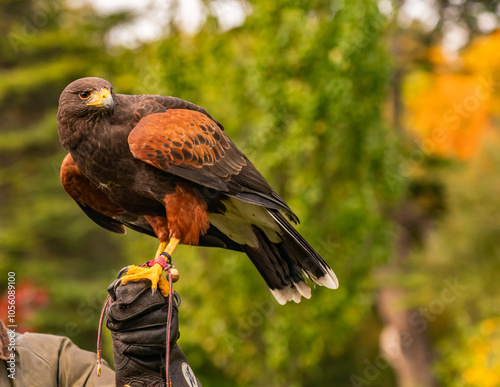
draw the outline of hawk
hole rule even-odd
[[[76,80],[68,85],[61,94],[57,116],[58,133],[62,146],[69,152],[61,165],[61,180],[66,191],[95,223],[113,232],[124,234],[126,226],[136,231],[156,237],[160,242],[155,256],[165,253],[170,257],[178,244],[219,247],[246,253],[253,263],[280,304],[290,301],[300,302],[301,297],[310,298],[311,290],[305,283],[307,277],[317,284],[334,289],[338,288],[338,280],[331,268],[291,224],[299,221],[290,208],[226,134],[222,125],[212,118],[206,110],[194,104],[175,97],[156,95],[133,95],[115,94],[109,82],[100,78],[90,77]],[[123,283],[141,278],[151,278],[153,290],[163,279],[161,265],[155,264],[152,268],[131,266],[123,279]]]

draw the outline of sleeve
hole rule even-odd
[[[16,335],[15,346],[15,357],[14,378],[9,378],[5,360],[1,362],[4,366],[0,366],[0,387],[8,386],[19,387],[29,386],[62,387],[82,386],[87,387],[95,386],[104,387],[114,387],[114,371],[103,361],[101,377],[97,377],[96,366],[96,354],[79,348],[68,338],[46,334],[25,333],[21,335]]]
[[[97,377],[96,354],[88,351],[82,350],[67,338],[63,338],[61,343],[58,362],[59,366],[58,372],[59,386],[69,387],[72,386],[80,386],[91,387],[95,386],[104,387],[115,387],[115,377],[114,372],[105,361],[103,361],[101,371],[101,376]]]

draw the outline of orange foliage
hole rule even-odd
[[[496,317],[483,321],[480,326],[478,334],[470,338],[467,342],[467,361],[461,375],[462,380],[466,386],[495,387],[500,386],[500,354],[499,350],[500,338],[499,321]]]
[[[498,73],[500,70],[500,30],[498,30],[494,33],[489,35],[476,38],[473,43],[462,55],[465,70],[471,71],[485,75]]]
[[[451,62],[446,61],[437,49],[432,49],[429,54],[434,67],[431,72],[415,72],[407,77],[405,83],[405,97],[407,109],[406,123],[408,128],[415,132],[422,143],[423,150],[427,153],[447,157],[468,158],[477,152],[486,132],[492,129],[493,115],[500,110],[498,83],[495,79],[500,79],[497,72],[500,67],[500,31],[488,36],[476,39],[457,61]]]

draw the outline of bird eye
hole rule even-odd
[[[89,98],[90,98],[91,94],[91,92],[89,91],[83,91],[79,93],[79,97],[83,100],[85,100]]]

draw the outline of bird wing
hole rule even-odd
[[[161,170],[175,175],[203,186],[207,189],[206,195],[210,195],[210,190],[216,190],[246,202],[282,211],[294,222],[298,222],[297,218],[290,209],[253,165],[235,145],[216,122],[207,115],[197,111],[185,109],[170,109],[163,113],[151,114],[143,117],[131,132],[128,138],[129,145],[133,156]]]
[[[85,177],[72,158],[71,154],[68,154],[62,162],[60,173],[62,184],[65,190],[86,214],[91,219],[97,224],[110,231],[121,234],[126,234],[124,225],[138,232],[155,237],[155,233],[149,224],[143,217],[128,213],[118,206],[111,202],[107,196],[93,183]],[[200,245],[210,247],[221,247],[234,250],[241,251],[241,246],[235,243],[215,227],[211,226],[207,233],[200,237]]]

